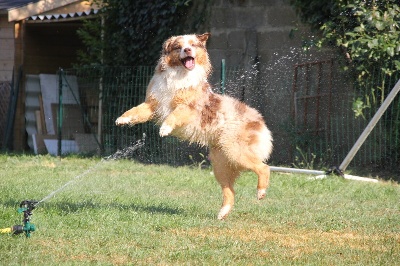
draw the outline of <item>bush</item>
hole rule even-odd
[[[400,9],[397,0],[385,0],[381,1],[369,0],[350,0],[346,1],[328,0],[291,0],[291,2],[296,9],[302,20],[308,23],[322,35],[317,39],[305,40],[304,45],[306,49],[312,46],[320,47],[325,46],[334,46],[338,48],[344,59],[343,68],[353,71],[355,81],[359,86],[364,87],[366,79],[377,69],[381,71],[384,78],[380,80],[380,83],[370,87],[368,92],[366,92],[367,103],[371,103],[370,99],[377,99],[378,104],[383,101],[388,92],[385,88],[392,88],[393,84],[387,84],[387,80],[394,74],[400,72],[400,31],[399,27],[400,21]],[[360,105],[365,108],[365,104]]]

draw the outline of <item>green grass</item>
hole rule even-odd
[[[62,159],[46,156],[14,156],[0,155],[0,229],[21,223],[22,216],[16,212],[19,202],[25,199],[41,199],[71,180],[75,181],[35,209],[32,221],[38,229],[28,239],[23,236],[0,235],[0,265],[214,265],[398,265],[400,258],[400,188],[396,183],[382,182],[377,184],[343,180],[335,176],[321,180],[310,180],[309,176],[301,175],[272,173],[271,186],[265,199],[261,201],[256,201],[256,176],[251,173],[244,173],[236,184],[236,206],[226,221],[217,221],[216,216],[221,203],[221,191],[210,171],[183,167],[175,168],[167,166],[144,165],[130,161],[111,161],[101,163],[85,177],[74,178],[98,163],[98,159],[67,158]]]

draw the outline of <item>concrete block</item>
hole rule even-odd
[[[266,11],[267,23],[272,27],[280,27],[291,26],[295,27],[297,23],[301,23],[300,22],[296,14],[294,9],[290,6],[275,6],[272,8],[268,8]]]
[[[281,49],[284,47],[301,47],[301,40],[297,39],[290,38],[289,34],[290,32],[289,30],[285,30],[283,31],[267,31],[258,33],[258,44],[259,50],[262,54],[265,50],[276,49]]]
[[[226,0],[212,0],[212,2],[211,2],[213,7],[218,7],[222,6],[222,3]]]
[[[226,49],[228,48],[228,44],[227,35],[226,33],[215,34],[212,32],[211,31],[211,36],[208,41],[207,46],[208,49]]]
[[[227,66],[234,66],[243,65],[244,50],[236,49],[234,50],[228,50],[226,53],[226,62]]]
[[[210,28],[213,29],[224,29],[235,28],[236,26],[236,22],[235,17],[229,9],[222,7],[212,8],[210,19]]]
[[[228,48],[231,49],[240,49],[244,50],[245,48],[245,44],[246,40],[245,31],[241,30],[235,30],[237,31],[233,31],[228,34]]]
[[[218,71],[219,71],[221,65],[221,61],[222,59],[226,59],[226,50],[216,49],[209,49],[208,51],[210,58],[211,63],[213,68],[213,72]]]
[[[252,3],[251,0],[222,0],[222,5],[226,7],[232,7],[236,6],[243,7],[251,6]]]
[[[283,0],[251,0],[251,6],[256,7],[267,7],[279,5],[282,5]]]
[[[234,15],[236,20],[236,24],[238,28],[247,29],[252,29],[265,26],[267,22],[266,19],[267,19],[265,9],[255,8],[238,8],[233,11],[235,11],[233,15]]]

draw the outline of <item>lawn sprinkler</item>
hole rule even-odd
[[[32,212],[39,204],[48,200],[71,184],[76,180],[81,178],[87,175],[93,171],[98,167],[105,161],[119,159],[128,158],[133,155],[136,150],[144,146],[146,134],[143,132],[143,137],[139,140],[134,143],[130,146],[120,151],[120,150],[109,156],[104,158],[94,166],[88,169],[84,172],[76,176],[72,179],[59,188],[53,191],[48,195],[39,201],[25,200],[20,203],[20,207],[17,209],[18,213],[23,213],[23,225],[15,225],[11,227],[0,229],[0,234],[7,234],[18,235],[24,233],[26,237],[30,237],[32,232],[36,230],[35,224],[30,223],[30,219],[32,215]]]
[[[24,232],[26,237],[30,237],[31,233],[32,232],[36,229],[35,225],[30,222],[30,218],[33,214],[32,212],[35,208],[38,202],[36,201],[25,200],[21,202],[17,211],[19,213],[23,213],[23,225],[15,225],[11,227],[2,229],[0,229],[0,233],[11,233],[14,235],[18,235]]]

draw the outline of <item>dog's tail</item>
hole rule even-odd
[[[269,129],[265,126],[261,132],[260,133],[259,138],[260,142],[259,143],[259,147],[262,151],[261,150],[261,155],[264,163],[266,163],[270,157],[271,153],[272,153],[273,147],[272,141],[273,141],[272,135]]]

